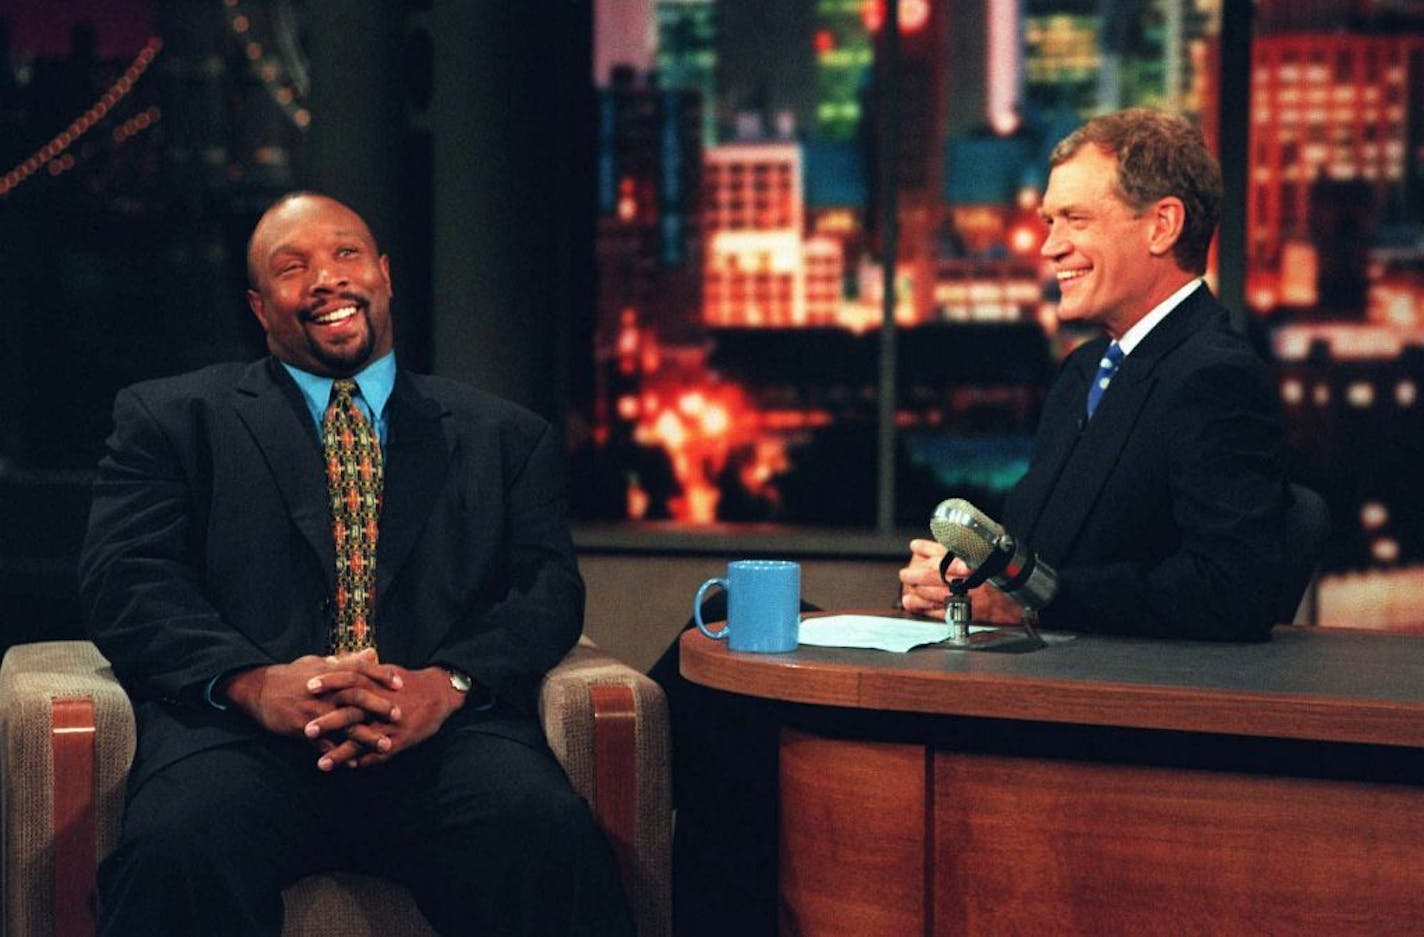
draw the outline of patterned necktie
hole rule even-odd
[[[1111,342],[1099,363],[1099,367],[1089,391],[1086,408],[1087,418],[1091,418],[1099,403],[1103,394],[1115,375],[1124,357],[1124,353],[1117,341]]]
[[[352,398],[355,381],[344,378],[333,383],[331,400],[323,419],[323,444],[326,461],[335,553],[336,577],[335,603],[330,642],[332,654],[355,651],[375,644],[372,617],[375,602],[374,581],[379,513],[383,481],[383,466],[379,442],[373,428]]]

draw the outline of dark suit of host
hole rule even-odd
[[[1067,358],[1046,402],[1030,468],[1008,497],[1003,519],[1006,528],[1025,540],[1059,572],[1059,594],[1040,615],[1043,626],[1129,634],[1224,639],[1263,639],[1268,637],[1280,570],[1281,434],[1274,384],[1264,363],[1230,325],[1226,310],[1200,285],[1127,355],[1090,421],[1084,418],[1084,403],[1109,339],[1089,342]]]
[[[1048,394],[1028,471],[1009,495],[1000,522],[1057,568],[1060,591],[1040,614],[1047,628],[1220,640],[1259,640],[1268,636],[1282,560],[1281,420],[1269,371],[1243,338],[1231,331],[1225,311],[1200,281],[1222,200],[1220,171],[1197,130],[1181,119],[1141,108],[1094,118],[1056,146],[1040,214],[1049,229],[1040,253],[1054,269],[1060,288],[1059,319],[1096,325],[1106,333],[1068,356]],[[652,670],[668,694],[673,722],[678,822],[675,845],[675,911],[680,934],[731,932],[768,936],[776,932],[776,722],[758,702],[694,685],[680,677],[676,642]],[[903,607],[929,617],[943,617],[948,590],[938,568],[946,550],[933,540],[916,538],[900,576]],[[972,592],[975,620],[1018,624],[1021,608],[987,584]],[[1089,418],[1087,402],[1110,340],[1127,352]],[[818,731],[835,731],[841,715],[793,716],[815,719]],[[704,869],[735,870],[735,891]],[[969,569],[956,559],[951,573],[965,576]]]
[[[1095,324],[1107,334],[1070,354],[1048,394],[1028,471],[1010,494],[1001,521],[1059,571],[1061,589],[1041,613],[1044,626],[1089,631],[1221,640],[1263,640],[1269,635],[1283,562],[1282,515],[1286,489],[1282,466],[1283,426],[1271,373],[1200,280],[1220,211],[1221,173],[1197,130],[1184,120],[1148,109],[1133,109],[1093,119],[1055,146],[1041,214],[1049,230],[1040,253],[1054,268],[1060,289],[1059,320]],[[926,615],[942,614],[947,591],[937,569],[945,550],[933,541],[915,540],[910,562],[900,574],[904,607]],[[1004,623],[1018,621],[1020,608],[989,585],[974,591],[975,618]],[[1123,356],[1115,373],[1099,373],[1110,346]],[[1094,411],[1088,412],[1090,387],[1107,379]]]
[[[224,365],[127,388],[115,400],[115,430],[101,464],[81,570],[92,635],[137,704],[139,744],[120,844],[100,872],[101,931],[106,934],[277,934],[281,925],[281,889],[303,875],[332,868],[376,872],[407,882],[425,914],[441,933],[631,934],[611,851],[549,750],[534,715],[538,679],[578,640],[584,595],[564,517],[566,499],[561,440],[548,423],[521,408],[456,383],[397,370],[391,354],[389,269],[360,217],[340,203],[311,193],[281,199],[260,221],[249,252],[254,305],[275,356],[249,365]],[[351,376],[383,440],[385,482],[379,502],[373,650],[329,656],[336,553],[319,420],[331,378]]]

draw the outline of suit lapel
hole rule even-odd
[[[422,395],[410,377],[402,372],[398,376],[388,407],[388,438],[384,452],[386,471],[378,544],[376,590],[377,598],[386,592],[415,544],[442,489],[448,469],[450,454],[441,423],[446,411],[438,401]]]
[[[1219,307],[1204,286],[1175,309],[1127,356],[1091,420],[1087,422],[1081,434],[1069,431],[1076,420],[1062,421],[1071,425],[1056,435],[1053,451],[1055,480],[1043,488],[1031,542],[1042,553],[1062,562],[1095,506],[1155,387],[1157,368],[1161,361],[1193,333],[1208,327]],[[1075,377],[1076,390],[1068,399],[1084,407],[1088,385],[1106,342],[1096,342],[1098,355],[1083,355]]]
[[[252,364],[237,384],[235,409],[264,458],[291,518],[318,558],[329,591],[335,587],[335,562],[325,470],[317,433],[299,389],[274,358]],[[388,438],[383,452],[386,468],[378,545],[376,596],[387,590],[412,549],[443,486],[450,458],[441,423],[445,411],[437,401],[423,396],[408,376],[400,372],[387,408]]]
[[[1069,359],[1051,390],[1043,414],[1043,420],[1035,441],[1035,449],[1029,471],[1010,497],[1006,519],[1016,534],[1037,545],[1037,525],[1044,509],[1054,491],[1063,468],[1078,443],[1082,428],[1082,403],[1086,398],[1088,382],[1091,378],[1085,361],[1097,361],[1096,357],[1085,353]]]
[[[327,502],[328,491],[322,456],[314,425],[299,390],[289,376],[273,358],[254,363],[244,374],[237,385],[235,409],[262,453],[291,518],[318,557],[327,577],[328,590],[334,587],[334,550]]]
[[[1034,547],[1045,555],[1063,559],[1096,502],[1122,451],[1154,383],[1134,352],[1125,359],[1121,369],[1073,447],[1053,488],[1055,496],[1045,503],[1043,521],[1035,533]],[[1131,363],[1139,365],[1134,379],[1128,379]],[[1096,369],[1097,357],[1090,359]]]

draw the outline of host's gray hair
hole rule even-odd
[[[1117,159],[1117,171],[1114,186],[1121,199],[1135,212],[1140,212],[1155,201],[1168,196],[1181,199],[1185,210],[1183,230],[1172,251],[1180,268],[1198,274],[1205,272],[1211,239],[1219,221],[1222,198],[1222,179],[1219,164],[1206,146],[1201,131],[1184,118],[1149,108],[1133,108],[1093,118],[1055,145],[1049,160],[1053,168],[1073,157],[1084,145],[1093,145]]]

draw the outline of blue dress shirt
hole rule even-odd
[[[397,370],[394,350],[353,375],[360,394],[353,398],[374,426],[383,446],[387,440],[386,406],[393,391]],[[325,412],[329,404],[333,378],[306,372],[284,361],[282,365],[298,384],[320,437]]]

